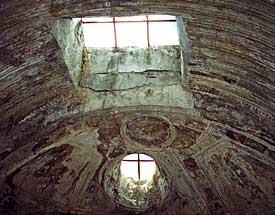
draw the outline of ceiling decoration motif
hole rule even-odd
[[[270,202],[272,185],[270,181],[274,176],[274,161],[262,154],[252,154],[253,150],[244,145],[237,139],[233,141],[226,136],[228,132],[225,128],[201,119],[197,116],[178,112],[175,108],[174,112],[140,110],[136,107],[134,111],[129,109],[121,110],[90,112],[81,117],[65,119],[52,125],[57,127],[48,134],[52,139],[34,149],[32,143],[6,158],[2,163],[9,174],[2,178],[16,191],[11,198],[17,203],[25,200],[21,197],[28,195],[36,205],[42,201],[50,202],[51,206],[42,210],[53,211],[55,207],[63,211],[69,211],[73,214],[86,214],[93,210],[98,214],[106,214],[110,211],[114,214],[119,213],[125,205],[116,206],[117,202],[116,195],[116,182],[118,178],[119,161],[126,155],[130,153],[143,152],[153,157],[157,163],[161,174],[167,180],[169,185],[162,195],[165,200],[157,203],[160,207],[156,210],[163,215],[173,208],[178,214],[182,211],[191,214],[205,212],[209,214],[216,212],[225,212],[238,207],[246,208],[250,205],[266,199],[262,211],[266,211]],[[24,163],[12,164],[19,156],[28,158]],[[227,202],[228,194],[235,197]],[[149,208],[146,214],[150,215],[154,213]],[[6,187],[7,192],[11,192],[11,188]],[[246,156],[250,149],[252,155]],[[28,207],[34,207],[28,203]],[[262,178],[259,182],[257,178]],[[158,187],[162,187],[159,183]],[[124,212],[128,210],[124,208]]]
[[[141,144],[150,147],[164,148],[171,144],[175,138],[175,129],[173,125],[165,118],[160,116],[154,115],[142,115],[136,116],[131,118],[126,121],[122,127],[121,132],[123,137],[129,142],[135,144]]]
[[[1,17],[0,72],[0,215],[127,215],[132,214],[153,215],[176,215],[181,214],[198,215],[274,215],[275,207],[275,98],[274,90],[275,75],[275,4],[274,0],[226,0],[220,1],[172,0],[51,0],[6,1],[2,0],[0,4]],[[180,25],[186,32],[181,43],[185,57],[180,79],[177,72],[164,71],[157,79],[154,71],[150,72],[147,83],[156,83],[157,90],[151,90],[147,86],[131,85],[125,74],[118,76],[122,81],[120,87],[104,89],[94,93],[90,86],[81,86],[81,78],[90,79],[82,69],[90,66],[87,60],[88,52],[82,56],[81,24],[70,22],[71,18],[78,18],[86,16],[128,16],[151,13],[168,14],[182,17]],[[160,172],[170,181],[167,199],[160,207],[154,207],[142,212],[128,211],[108,196],[104,187],[104,171],[107,164],[130,153],[146,152],[158,163]],[[165,74],[171,74],[172,78],[162,82]],[[64,32],[63,24],[70,30]],[[65,21],[52,28],[60,20]],[[61,41],[56,38],[63,34]],[[69,45],[64,42],[69,37]],[[136,75],[131,80],[137,82]]]

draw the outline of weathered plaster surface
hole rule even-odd
[[[88,101],[85,106],[86,110],[95,110],[107,108],[128,106],[143,105],[151,105],[168,106],[184,108],[188,109],[193,107],[193,99],[189,92],[184,89],[179,83],[178,85],[156,86],[144,86],[138,87],[124,91],[96,92],[86,89],[85,94],[88,99]]]
[[[88,48],[88,56],[90,59],[91,69],[90,67],[91,73],[97,73],[101,74],[110,73],[120,73],[139,72],[143,72],[149,70],[172,71],[181,72],[180,50],[179,46],[157,46],[155,47],[146,48],[138,47],[133,47],[111,48]]]
[[[51,31],[54,37],[57,41],[59,46],[62,51],[64,61],[66,65],[72,81],[76,86],[79,80],[82,67],[82,61],[83,61],[82,57],[84,46],[84,39],[83,30],[79,19],[61,19],[63,20],[58,20],[53,23],[51,27]]]
[[[85,94],[87,102],[84,110],[93,110],[116,107],[143,105],[154,105],[178,107],[189,109],[193,108],[194,104],[191,92],[182,86],[182,69],[181,51],[179,46],[162,46],[158,47],[142,48],[137,47],[115,48],[88,48],[84,53],[84,57],[83,68],[79,85]]]
[[[56,214],[113,214],[126,215],[130,212],[116,205],[105,192],[101,182],[101,171],[105,163],[135,150],[145,151],[154,158],[172,180],[169,200],[159,208],[150,209],[141,214],[181,214],[274,215],[274,207],[275,119],[274,81],[275,77],[275,36],[275,4],[272,0],[216,1],[170,1],[166,0],[154,1],[85,1],[75,0],[35,1],[4,1],[0,3],[1,20],[0,65],[0,208],[0,214]],[[94,93],[91,89],[75,88],[69,68],[64,59],[64,47],[52,36],[51,27],[53,22],[64,17],[78,17],[88,15],[116,15],[123,16],[146,13],[165,13],[182,16],[189,42],[186,77],[180,88],[175,85],[153,87],[166,88],[159,94],[146,86],[128,91],[100,92]],[[135,114],[140,115],[156,114],[166,118],[172,123],[176,132],[175,140],[169,146],[157,150],[144,144],[133,146],[123,138],[120,132],[122,123],[133,118]],[[110,94],[105,103],[92,102],[101,96],[106,99],[104,94]],[[182,92],[188,92],[193,105],[185,106],[188,97]],[[110,110],[100,110],[109,106]]]
[[[67,119],[59,123],[58,128],[51,132],[48,139],[43,142],[28,145],[2,162],[1,176],[10,187],[15,188],[16,194],[9,194],[10,201],[2,202],[5,207],[14,203],[16,197],[16,207],[25,211],[43,210],[46,214],[56,210],[74,214],[107,214],[126,213],[127,209],[121,210],[116,207],[114,202],[104,190],[103,184],[108,176],[105,172],[109,162],[120,161],[127,153],[139,152],[146,153],[155,159],[161,171],[170,183],[167,198],[161,207],[142,212],[142,214],[171,214],[171,210],[176,213],[191,214],[251,214],[272,214],[272,206],[274,199],[272,187],[275,176],[275,159],[263,152],[257,152],[244,143],[227,138],[227,134],[240,135],[248,141],[253,142],[248,135],[236,133],[231,129],[180,111],[176,109],[166,112],[162,111],[136,110],[126,110],[92,112],[84,116]],[[149,125],[158,123],[159,129],[155,130],[150,126],[146,126],[142,129],[145,136],[139,135],[135,127],[141,123]],[[30,158],[22,163],[11,163],[18,155]],[[172,136],[167,126],[167,122],[175,129],[175,133],[168,145],[165,140]],[[33,201],[48,202],[48,204],[37,207],[33,205]],[[30,199],[25,200],[20,198],[31,193]],[[125,124],[127,128],[126,134],[122,129]],[[25,155],[21,153],[25,150]],[[108,179],[111,184],[112,179]]]

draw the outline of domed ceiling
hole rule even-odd
[[[0,214],[10,215],[37,214],[51,215],[106,214],[158,214],[173,215],[184,214],[193,215],[234,214],[273,215],[275,210],[275,47],[275,4],[272,0],[234,1],[182,1],[178,0],[140,1],[106,1],[54,0],[4,1],[0,3],[1,16],[0,35],[0,187]],[[168,14],[180,17],[186,43],[182,45],[182,73],[166,70],[169,75],[169,85],[152,71],[152,75],[163,82],[151,81],[153,87],[130,84],[131,88],[103,90],[95,93],[84,80],[93,80],[92,76],[86,77],[88,52],[84,47],[81,25],[71,19],[89,16],[127,16],[140,14]],[[113,162],[119,161],[129,153],[144,153],[153,158],[169,184],[166,198],[162,202],[144,210],[136,210],[119,205],[105,190],[106,172]]]

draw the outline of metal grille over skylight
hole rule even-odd
[[[145,47],[167,45],[179,45],[179,38],[177,29],[176,18],[175,16],[163,15],[150,15],[146,16],[118,17],[104,17],[82,18],[82,22],[84,31],[84,36],[86,47],[121,47],[132,46]]]

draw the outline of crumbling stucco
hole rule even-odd
[[[275,210],[274,182],[275,178],[275,117],[274,88],[275,54],[274,50],[275,38],[275,3],[270,0],[239,1],[235,0],[213,1],[126,0],[108,1],[56,0],[52,1],[40,0],[27,1],[1,1],[0,8],[1,15],[0,72],[0,214],[9,215],[62,215],[66,214],[79,215],[85,214],[100,215],[115,214],[123,215],[139,213],[117,204],[106,193],[100,176],[105,164],[128,153],[141,152],[146,153],[156,160],[162,173],[171,180],[167,201],[159,207],[149,209],[140,213],[144,215],[169,215],[188,214],[211,215],[215,214],[234,215],[273,215]],[[76,87],[64,61],[62,47],[54,37],[50,27],[54,20],[66,18],[86,16],[127,16],[149,13],[171,14],[182,17],[189,40],[187,67],[187,77],[179,89],[176,85],[166,86],[166,91],[152,89],[147,87],[116,92],[95,92],[87,87]],[[157,149],[138,141],[147,139],[135,137],[138,132],[134,130],[128,137],[133,138],[136,144],[127,141],[121,132],[121,127],[130,120],[149,115],[167,119],[174,128],[175,136],[171,143]],[[188,92],[193,105],[184,106],[186,100],[183,92]],[[157,121],[147,117],[147,126]],[[104,102],[99,102],[99,97],[108,99]],[[151,130],[147,129],[143,134],[149,134]],[[167,133],[161,129],[160,136]],[[139,128],[138,124],[128,128]],[[156,141],[162,138],[152,137]],[[153,146],[162,146],[162,142]]]
[[[74,84],[77,85],[80,75],[82,68],[82,55],[85,44],[84,43],[84,39],[83,30],[81,24],[80,19],[74,18],[76,19],[61,19],[53,22],[51,26],[51,32],[54,37],[57,41],[63,55],[63,59],[66,65],[71,79]]]

